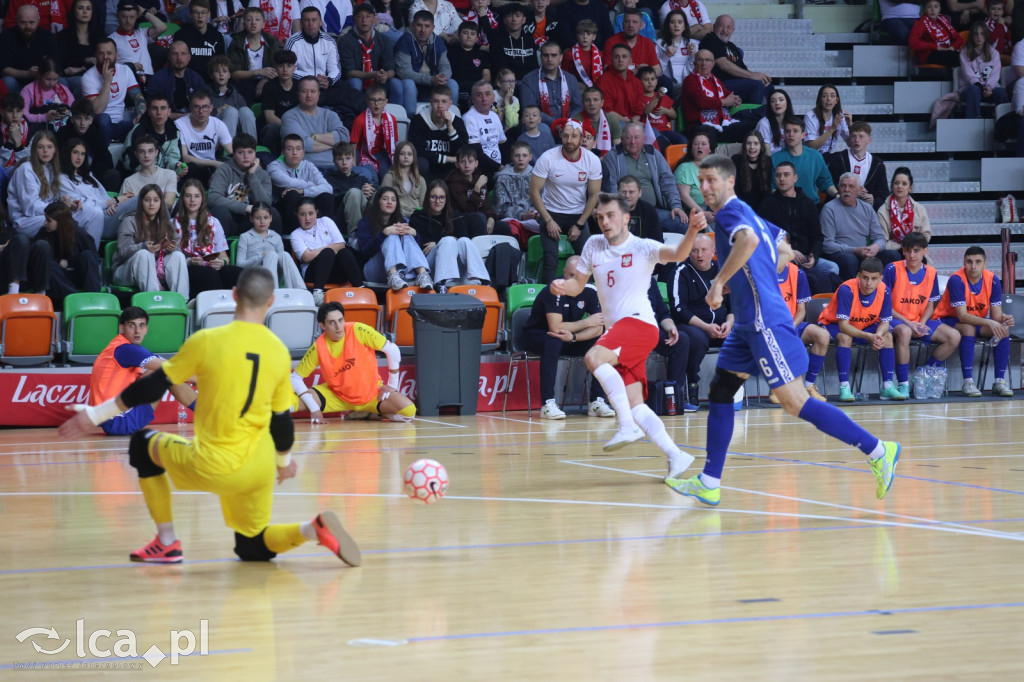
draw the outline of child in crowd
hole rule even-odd
[[[469,101],[471,89],[474,83],[483,80],[490,81],[491,77],[489,66],[491,60],[477,39],[483,34],[475,22],[466,20],[460,24],[457,44],[449,49],[447,53],[452,71],[452,77],[458,84],[459,98],[457,104],[460,110],[465,111],[470,105]]]
[[[597,24],[593,21],[588,19],[579,22],[576,29],[577,43],[563,53],[562,69],[577,76],[581,91],[588,87],[592,87],[604,72],[605,66],[600,49],[594,45],[598,31]]]
[[[21,92],[22,99],[27,101],[29,109],[25,116],[29,123],[39,127],[46,126],[56,131],[66,125],[71,115],[71,106],[75,98],[68,88],[59,83],[60,73],[55,60],[50,57],[43,57],[39,62],[36,80],[25,86]]]
[[[541,117],[539,105],[528,105],[521,110],[520,121],[523,132],[518,136],[517,141],[526,143],[531,151],[532,158],[538,158],[543,152],[556,146],[555,141],[550,129],[546,126],[541,126]]]
[[[475,24],[477,29],[476,44],[486,51],[499,27],[498,18],[490,8],[490,0],[471,0],[471,9],[465,16],[465,21]],[[461,34],[462,26],[458,29]],[[461,35],[459,41],[461,42]]]
[[[304,159],[305,153],[302,137],[296,134],[290,134],[283,140],[283,153],[281,157],[271,162],[266,169],[270,173],[275,200],[286,230],[290,232],[297,226],[296,212],[299,200],[308,197],[314,199],[317,210],[320,215],[333,216],[335,203],[332,194],[332,188],[315,165]]]
[[[271,155],[279,153],[281,142],[281,117],[290,109],[298,105],[298,90],[293,77],[296,69],[297,57],[294,51],[281,49],[273,56],[273,63],[278,77],[266,83],[263,89],[260,101],[262,105],[262,114],[265,122],[260,131],[259,142],[271,149]]]
[[[378,178],[387,173],[393,161],[398,137],[397,121],[394,115],[384,112],[388,102],[387,91],[383,85],[375,83],[366,90],[368,107],[355,118],[352,128],[350,140],[357,150],[359,165],[369,168]]]
[[[502,221],[516,220],[526,229],[536,234],[539,230],[538,211],[532,206],[528,194],[529,186],[533,170],[531,163],[533,157],[530,145],[521,139],[511,145],[511,164],[507,165],[495,175],[495,199],[494,210]]]
[[[324,178],[329,182],[336,197],[340,197],[340,203],[337,207],[334,217],[336,224],[349,235],[349,240],[353,248],[358,248],[356,237],[356,228],[363,215],[369,201],[376,190],[377,176],[364,167],[358,167],[355,162],[356,154],[355,146],[351,143],[343,142],[335,145],[332,152],[335,167],[324,174]]]
[[[687,141],[684,136],[673,129],[678,115],[671,100],[663,90],[658,88],[658,77],[654,69],[647,65],[637,70],[637,75],[643,87],[641,122],[649,123],[656,136],[656,141],[662,151],[672,144],[683,144]]]
[[[486,219],[486,234],[495,233],[495,225],[498,217],[491,205],[487,193],[488,177],[479,171],[479,161],[476,149],[472,146],[466,146],[457,151],[456,158],[456,168],[444,179],[450,190],[450,198],[453,208],[464,213],[481,213]],[[502,231],[497,234],[508,234],[507,227]],[[477,236],[471,233],[470,237]]]
[[[250,216],[253,227],[240,235],[237,247],[236,265],[240,267],[261,266],[278,275],[280,283],[287,288],[305,289],[305,285],[294,260],[284,252],[283,241],[279,234],[269,229],[272,221],[271,206],[265,202],[257,202],[253,204]]]
[[[218,55],[210,60],[208,64],[209,77],[212,84],[211,91],[211,103],[216,117],[225,123],[232,138],[240,132],[251,135],[255,138],[257,134],[255,115],[244,98],[231,82],[230,60],[225,55]]]
[[[955,29],[949,17],[942,14],[940,0],[926,0],[922,5],[920,17],[913,26],[907,41],[915,64],[932,64],[951,68],[959,66],[959,49],[963,46],[965,41]]]
[[[402,216],[411,216],[416,210],[424,205],[427,184],[424,178],[419,174],[419,166],[414,145],[408,141],[404,141],[398,144],[395,156],[395,163],[381,181],[381,186],[395,188],[399,201],[399,210]]]
[[[5,189],[10,175],[17,163],[29,155],[29,125],[24,115],[25,102],[21,95],[16,93],[5,94],[0,101],[0,193]]]
[[[987,7],[988,18],[984,21],[990,32],[989,41],[999,56],[1003,67],[1010,65],[1013,46],[1011,35],[1006,23],[1004,0],[989,0]]]

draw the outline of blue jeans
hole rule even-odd
[[[659,220],[659,224],[663,232],[668,232],[672,233],[685,234],[688,228],[688,222],[684,223],[672,215],[669,209],[656,208],[657,213]]]
[[[981,104],[984,98],[981,86],[975,84],[971,84],[960,90],[960,99],[965,105],[965,118],[974,119],[981,117]],[[1006,90],[1001,87],[997,86],[992,89],[991,97],[987,100],[996,105],[1008,102],[1009,100]]]
[[[95,122],[99,128],[103,138],[109,141],[124,141],[133,126],[132,118],[123,118],[119,123],[113,123],[109,115],[105,113],[95,114]]]

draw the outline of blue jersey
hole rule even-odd
[[[715,236],[717,257],[723,264],[731,252],[734,235],[743,230],[752,230],[760,242],[748,261],[727,282],[731,295],[731,304],[736,329],[761,331],[770,326],[784,324],[792,327],[792,316],[778,286],[776,243],[782,232],[779,228],[757,216],[748,204],[736,197],[731,197],[715,213]]]

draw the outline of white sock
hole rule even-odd
[[[893,382],[889,380],[883,382],[883,388],[892,388],[893,386]]]
[[[885,448],[884,443],[880,438],[877,444],[873,451],[868,455],[868,459],[872,461],[876,460],[882,457],[885,453]]]
[[[699,475],[702,483],[709,489],[716,489],[720,487],[720,478],[711,477],[706,474],[702,473]]]
[[[615,411],[620,428],[632,428],[635,424],[631,412],[625,385],[620,374],[611,364],[606,363],[601,365],[593,371],[593,375],[601,384],[605,391],[609,403]]]
[[[20,293],[20,282],[9,282],[8,294],[15,294]]]
[[[303,537],[310,541],[314,541],[318,540],[313,520],[300,524],[300,531]]]
[[[177,539],[177,538],[173,522],[168,523],[161,523],[157,524],[157,534],[162,545],[168,546],[174,543]]]
[[[850,388],[850,384],[849,381],[842,381],[844,382],[840,382],[840,387],[843,388]]]
[[[644,431],[645,435],[667,455],[673,455],[680,451],[668,434],[662,421],[645,403],[632,407],[631,414],[636,424]]]

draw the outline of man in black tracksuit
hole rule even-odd
[[[510,3],[503,12],[503,27],[494,34],[494,40],[490,46],[492,78],[496,79],[500,71],[505,68],[511,69],[515,74],[517,81],[521,81],[527,73],[538,68],[537,51],[533,36],[523,30],[525,19],[523,7],[520,3]]]
[[[415,146],[420,172],[428,181],[446,176],[454,168],[455,155],[459,148],[468,143],[468,137],[463,120],[451,110],[452,104],[451,91],[447,86],[439,85],[432,89],[429,109],[421,111],[413,118],[406,138]]]

